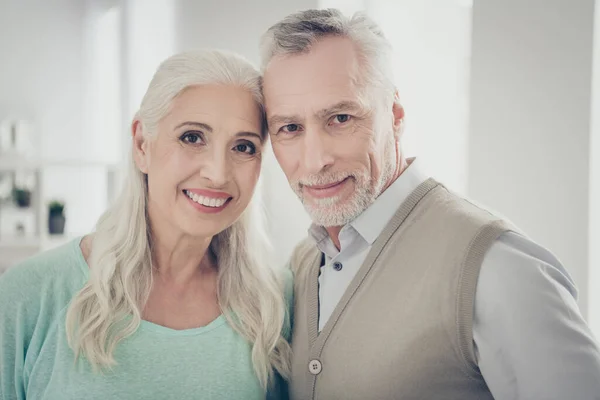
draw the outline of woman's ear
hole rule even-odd
[[[140,121],[135,119],[132,124],[132,131],[133,147],[132,145],[133,157],[135,162],[140,171],[146,174],[148,173],[148,140],[144,136],[142,125]]]
[[[404,122],[405,112],[403,107],[400,102],[399,97],[397,89],[394,96],[394,101],[392,106],[392,110],[394,121],[393,125],[394,129],[394,132],[396,139],[399,139],[402,134],[404,126]]]

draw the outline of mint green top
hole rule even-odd
[[[205,327],[183,330],[175,330],[144,321],[133,335],[119,343],[114,355],[118,365],[108,372],[94,373],[88,363],[74,363],[74,354],[67,344],[65,329],[65,315],[70,300],[88,279],[88,267],[81,252],[78,239],[60,247],[38,255],[10,269],[0,277],[0,400],[27,399],[87,399],[179,399],[264,399],[265,395],[253,371],[251,359],[251,345],[231,328],[222,315]],[[283,384],[278,380],[277,388],[267,396],[273,398],[283,398]],[[286,289],[287,301],[291,301],[292,284],[288,284]]]

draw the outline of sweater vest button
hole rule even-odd
[[[320,373],[322,369],[322,365],[320,361],[315,359],[309,362],[309,372],[314,375],[316,375]]]

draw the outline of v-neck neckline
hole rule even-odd
[[[312,263],[308,279],[308,296],[307,303],[309,307],[307,314],[307,321],[309,348],[312,356],[317,357],[321,354],[327,340],[338,321],[367,276],[383,250],[392,236],[399,228],[419,202],[432,190],[439,185],[434,179],[430,178],[416,188],[400,206],[381,234],[375,241],[365,260],[346,290],[320,333],[318,329],[319,313],[319,284],[318,280],[322,261],[322,253],[318,251]]]

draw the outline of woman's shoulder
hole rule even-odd
[[[4,369],[0,368],[0,399],[5,395],[12,399],[16,393],[24,393],[26,369],[33,363],[46,340],[50,331],[74,295],[83,285],[87,278],[87,265],[79,248],[79,239],[34,256],[10,268],[0,276],[0,364],[12,367]]]
[[[4,307],[11,305],[29,308],[36,308],[47,297],[71,297],[76,291],[80,289],[87,278],[87,265],[79,248],[79,240],[75,240],[53,249],[38,254],[10,268],[0,276],[0,303]]]

